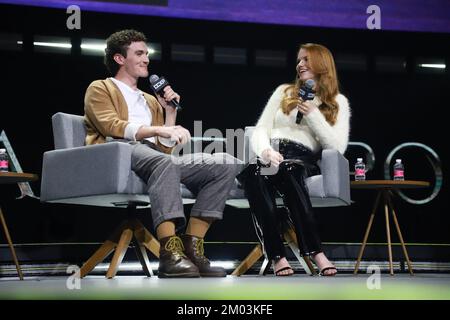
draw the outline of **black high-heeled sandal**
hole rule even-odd
[[[319,276],[337,276],[335,275],[339,272],[337,272],[337,268],[335,267],[326,267],[321,270],[320,269]],[[331,274],[326,274],[325,272],[329,270],[336,270],[336,272]]]
[[[279,277],[286,276],[292,276],[294,274],[294,270],[290,266],[282,267],[281,269],[275,270],[275,264],[280,260],[284,258],[283,256],[282,258],[280,258],[275,261],[275,260],[273,261],[274,273],[277,276],[281,276]],[[292,270],[292,273],[282,274],[281,271]]]
[[[294,270],[290,267],[284,267],[274,272],[276,276],[281,276],[279,277],[288,276],[292,276],[294,274]],[[280,272],[285,271],[287,270],[292,270],[292,273],[283,274]]]
[[[319,276],[329,276],[327,277],[335,276],[338,272],[337,268],[334,266],[330,266],[324,268],[319,271]],[[309,255],[311,260],[318,266],[314,258],[314,256],[324,251],[317,251],[319,252],[314,252]],[[336,270],[336,272],[331,274],[326,274],[325,272],[329,270]]]

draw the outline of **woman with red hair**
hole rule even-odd
[[[343,154],[348,144],[350,109],[346,97],[339,93],[337,74],[332,53],[325,47],[318,44],[303,44],[299,49],[296,68],[297,76],[294,83],[281,85],[274,91],[257,123],[251,139],[251,145],[258,158],[258,163],[250,165],[238,177],[244,189],[255,217],[257,229],[262,233],[264,251],[272,261],[275,276],[288,276],[294,273],[286,258],[286,254],[281,235],[283,218],[276,206],[275,200],[277,193],[283,198],[288,215],[288,219],[295,229],[301,254],[309,256],[317,265],[322,276],[334,276],[338,271],[323,253],[314,215],[305,182],[305,178],[321,173],[317,163],[322,149],[336,149]],[[305,84],[311,86],[315,97],[311,100],[302,99],[301,89],[305,90]],[[261,167],[270,165],[277,173],[265,175],[261,171]]]

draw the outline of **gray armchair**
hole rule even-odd
[[[346,206],[351,204],[350,195],[350,186],[349,165],[347,159],[336,150],[327,149],[322,151],[322,157],[319,164],[321,171],[321,175],[312,176],[306,179],[306,183],[308,188],[311,201],[313,207],[329,207]],[[309,258],[300,256],[295,231],[291,228],[284,233],[285,239],[295,255],[307,273],[312,275],[316,274],[315,270]],[[243,274],[256,263],[263,254],[262,246],[258,244],[233,272],[232,275],[239,276]],[[250,138],[255,127],[245,127],[244,159],[247,164],[255,156],[250,145]],[[227,204],[240,208],[249,208],[248,202],[244,197],[240,199],[229,199]],[[267,257],[263,262],[260,274],[264,274],[269,266]],[[276,199],[279,206],[283,205],[282,199]]]
[[[127,143],[115,141],[97,145],[85,146],[86,131],[83,117],[64,113],[56,113],[52,119],[55,150],[44,152],[41,185],[41,202],[73,204],[94,206],[128,208],[128,218],[122,222],[117,229],[86,262],[81,269],[81,277],[85,276],[99,263],[115,250],[111,263],[107,272],[107,278],[114,277],[130,243],[134,243],[136,253],[146,275],[151,276],[152,272],[146,250],[150,250],[155,256],[159,258],[159,242],[142,224],[136,217],[136,208],[150,207],[146,185],[131,169],[131,157],[132,147]],[[194,196],[185,187],[181,185],[183,202],[186,204],[195,202]]]

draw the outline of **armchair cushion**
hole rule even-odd
[[[319,175],[312,176],[306,179],[306,182],[313,207],[329,207],[351,205],[350,194],[350,185],[348,161],[341,153],[334,149],[326,149],[322,151],[322,158],[319,164],[322,173]]]
[[[321,169],[321,174],[309,177],[305,180],[307,185],[311,201],[313,207],[329,207],[351,205],[350,194],[350,189],[349,168],[347,159],[338,151],[333,149],[326,149],[322,151],[322,157],[319,165]],[[236,187],[233,190],[232,196],[227,202],[229,205],[241,208],[248,208],[248,202],[244,196],[244,192]],[[244,158],[246,163],[253,160],[255,156],[250,145],[251,137],[255,127],[245,127]],[[277,199],[277,204],[282,204],[281,199]]]
[[[342,205],[351,205],[350,194],[350,180],[348,160],[338,151],[334,149],[326,149],[322,151],[322,159],[320,163],[321,170],[321,174],[323,178],[323,185],[325,197],[340,199],[343,203]]]
[[[52,116],[52,123],[53,133],[54,139],[55,149],[61,149],[79,147],[85,145],[86,129],[84,124],[84,120],[83,116],[69,114],[58,112]]]
[[[131,170],[123,170],[123,168],[131,168],[131,156],[132,146],[126,143],[114,142],[109,143],[66,149],[55,150],[44,153],[41,188],[41,201],[47,201],[68,198],[106,194],[113,194],[144,193],[145,185],[143,181]]]

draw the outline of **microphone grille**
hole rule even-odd
[[[149,80],[151,84],[152,84],[156,83],[159,79],[159,77],[155,74],[154,74],[150,76]]]
[[[306,86],[310,89],[312,89],[314,87],[315,83],[316,82],[312,79],[308,79],[307,81],[306,79],[305,86]]]

